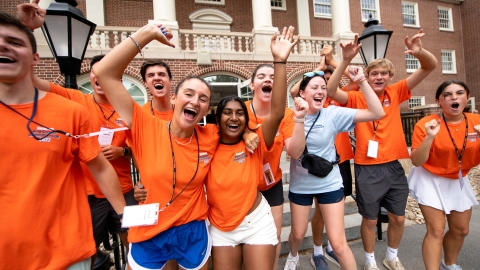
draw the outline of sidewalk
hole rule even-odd
[[[399,249],[399,256],[406,270],[418,270],[425,269],[423,262],[421,248],[423,239],[426,232],[425,224],[420,225],[416,225],[406,226]],[[471,270],[480,269],[480,206],[478,205],[473,207],[473,211],[472,218],[470,222],[470,233],[466,238],[457,263],[465,270]],[[348,243],[356,259],[358,269],[362,269],[365,261],[363,248],[361,240],[356,240]],[[375,251],[377,266],[382,270],[386,269],[382,263],[385,256],[387,242],[386,241],[386,232],[383,232],[383,238],[385,241],[376,241]],[[300,265],[299,270],[310,270],[314,269],[310,263],[310,259],[312,255],[312,248],[308,251],[300,254]],[[278,270],[283,270],[287,256],[282,256],[279,261]],[[339,269],[335,264],[329,263],[330,269],[334,270]]]

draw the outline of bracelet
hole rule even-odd
[[[295,123],[304,123],[305,121],[305,117],[298,119],[300,118],[293,117]]]
[[[117,214],[118,219],[122,219],[123,217],[123,213],[119,214]]]
[[[358,84],[360,84],[362,82],[368,80],[365,78],[362,79],[356,82]]]
[[[275,61],[272,63],[277,64],[287,64],[286,60],[285,62],[279,62]]]
[[[132,40],[137,47],[141,56],[143,56],[142,54],[142,50],[138,42],[136,42],[136,41],[131,35],[127,36]]]

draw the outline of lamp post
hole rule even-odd
[[[393,32],[387,30],[380,25],[378,20],[372,18],[372,16],[370,13],[369,20],[364,24],[365,28],[361,35],[358,39],[358,43],[361,43],[362,45],[360,52],[363,62],[367,66],[372,60],[380,58],[384,58],[386,54],[388,46],[389,40]]]
[[[59,66],[61,72],[65,78],[65,87],[70,88],[77,89],[76,75],[80,75],[81,65],[89,40],[95,29],[96,25],[92,22],[88,21],[80,10],[75,7],[79,4],[74,0],[55,0],[46,10],[45,22],[41,28],[46,38],[48,44]]]

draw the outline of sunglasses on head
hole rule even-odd
[[[311,72],[308,72],[303,74],[304,77],[314,77],[316,75],[320,76],[324,76],[324,72],[322,71],[315,71]]]

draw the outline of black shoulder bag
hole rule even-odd
[[[339,163],[340,159],[339,155],[340,154],[336,153],[336,161],[332,162],[325,159],[314,154],[309,154],[306,143],[309,134],[317,120],[320,114],[320,110],[306,135],[305,142],[305,146],[302,159],[301,160],[301,164],[303,168],[307,169],[309,173],[315,176],[322,178],[326,177],[332,170],[334,165]]]

